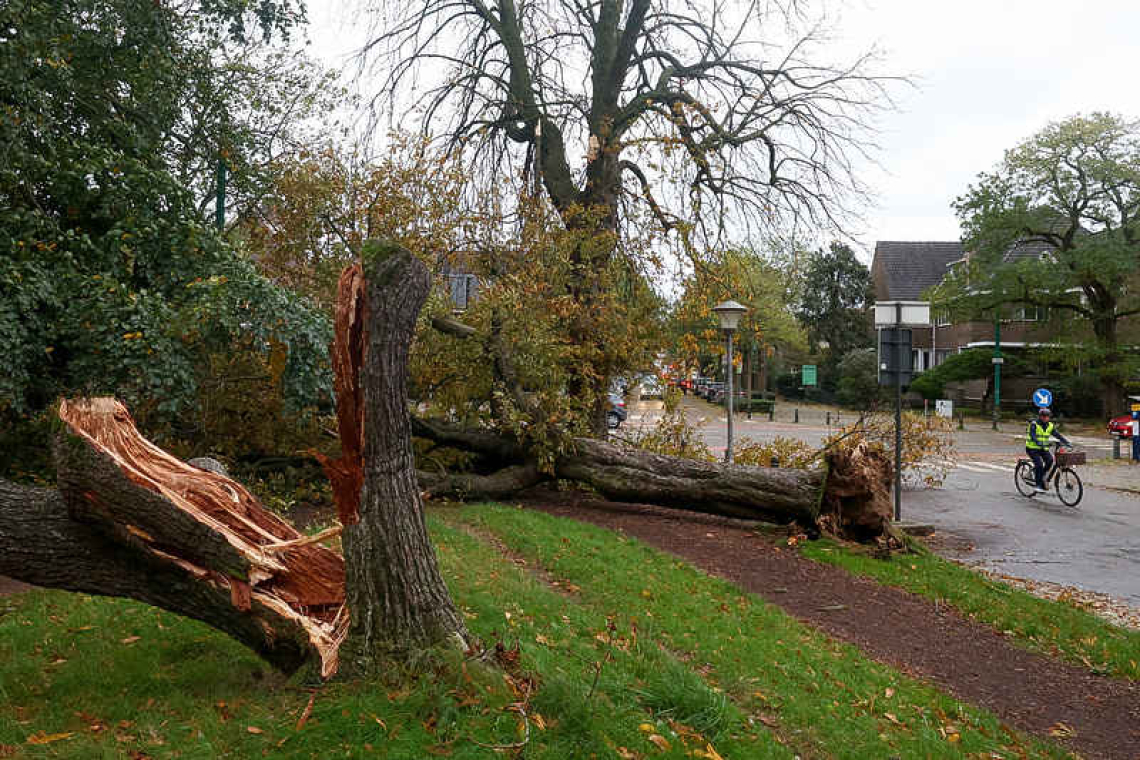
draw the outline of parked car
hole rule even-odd
[[[1124,414],[1112,418],[1108,421],[1107,430],[1110,435],[1118,435],[1124,438],[1131,438],[1131,424],[1132,420],[1130,414]]]
[[[664,390],[661,379],[657,375],[649,374],[639,377],[639,382],[641,390],[641,396],[644,398],[662,398]]]
[[[626,406],[624,397],[620,394],[616,393],[609,393],[609,399],[610,407],[607,413],[607,424],[610,429],[617,429],[626,420],[627,416]]]
[[[723,382],[711,381],[705,385],[704,391],[701,395],[706,400],[711,402],[717,393],[723,393],[725,385]]]

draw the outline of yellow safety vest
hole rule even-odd
[[[1041,426],[1037,420],[1032,420],[1026,438],[1026,448],[1044,450],[1048,447],[1055,425],[1051,422],[1047,425]],[[1037,437],[1041,444],[1035,443],[1031,434],[1035,425],[1037,428]]]

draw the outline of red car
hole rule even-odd
[[[1124,438],[1131,438],[1131,426],[1132,420],[1130,414],[1124,414],[1110,419],[1107,426],[1108,433],[1111,435],[1119,435]]]

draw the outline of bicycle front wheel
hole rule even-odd
[[[1070,507],[1076,506],[1080,501],[1083,495],[1083,485],[1075,470],[1066,467],[1059,470],[1055,478],[1055,488],[1060,501]]]
[[[1031,497],[1035,495],[1035,474],[1033,466],[1029,461],[1021,461],[1016,466],[1014,476],[1016,488],[1020,494],[1027,497]]]

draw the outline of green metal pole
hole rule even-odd
[[[217,168],[216,205],[216,227],[219,232],[224,231],[225,213],[226,177],[227,171],[224,159],[219,158]]]
[[[995,432],[999,429],[1001,394],[1001,378],[1002,358],[1000,342],[1001,341],[1000,330],[1000,324],[1001,322],[1000,309],[996,312],[995,320],[994,347],[994,392],[993,423],[992,428]]]

